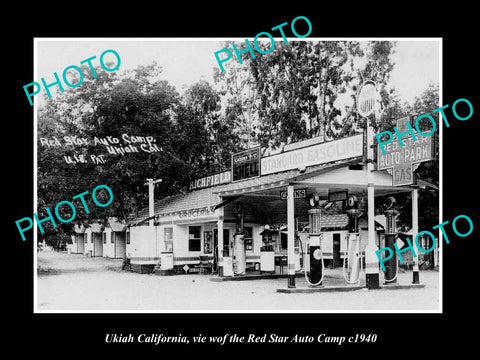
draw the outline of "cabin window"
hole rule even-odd
[[[113,244],[115,240],[116,234],[115,232],[112,232],[110,237],[111,239],[111,244]]]
[[[128,230],[126,233],[126,244],[130,244],[130,233]]]
[[[103,232],[103,244],[106,244],[106,234],[107,233]]]
[[[173,252],[173,228],[171,227],[165,227],[164,230],[164,236],[165,252]]]
[[[84,233],[84,242],[86,245],[88,241],[88,237],[87,233]]]
[[[189,251],[201,251],[201,237],[200,235],[201,231],[201,227],[199,226],[190,226],[189,228],[189,232],[188,247]]]

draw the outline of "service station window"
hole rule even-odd
[[[244,227],[245,236],[244,240],[245,244],[245,250],[248,251],[253,251],[253,227]]]
[[[189,229],[189,238],[188,247],[189,251],[201,251],[201,227],[199,226],[190,226]]]
[[[167,227],[165,228],[164,229],[164,236],[165,252],[173,252],[173,228],[171,227]]]

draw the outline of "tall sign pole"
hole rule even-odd
[[[412,239],[415,239],[418,233],[418,189],[413,189],[412,192]],[[418,256],[413,257],[413,275],[412,284],[420,284],[419,273],[419,261]],[[416,241],[413,241],[413,245],[415,253],[420,254],[417,248]]]
[[[367,120],[366,128],[367,176],[368,183],[367,187],[368,203],[368,241],[365,250],[365,257],[366,285],[368,289],[379,289],[379,263],[376,254],[378,247],[376,243],[376,235],[374,219],[375,211],[375,204],[374,183],[373,174],[374,166],[373,162],[374,158],[374,130],[370,123],[371,116],[374,112],[376,99],[376,89],[374,81],[366,81],[362,86],[357,96],[357,109],[359,114]]]
[[[151,178],[148,178],[146,183],[143,184],[147,186],[148,186],[149,200],[149,226],[152,227],[154,226],[154,188],[155,184],[162,182],[162,179],[159,179],[155,180]]]

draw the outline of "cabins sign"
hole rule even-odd
[[[307,197],[307,189],[305,188],[301,188],[303,189],[295,189],[294,192],[294,199],[305,198]],[[280,192],[280,199],[285,200],[288,198],[288,194],[287,190],[283,190],[281,191]]]
[[[433,136],[426,137],[422,136],[418,136],[415,142],[410,134],[401,138],[405,146],[401,147],[400,142],[391,142],[384,146],[385,154],[383,154],[379,146],[377,149],[377,170],[387,170],[392,176],[392,186],[399,186],[413,184],[413,172],[418,166],[420,162],[433,160],[434,156],[434,149]],[[403,129],[406,122],[410,120],[408,116],[397,120],[397,128]]]

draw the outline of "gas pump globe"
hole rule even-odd
[[[318,208],[315,208],[308,210],[309,218],[309,222],[310,232],[311,236],[315,234],[320,234],[321,232],[321,221],[322,209]]]

